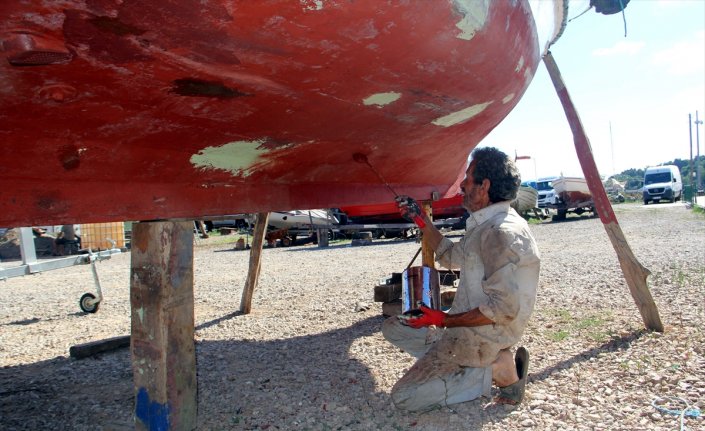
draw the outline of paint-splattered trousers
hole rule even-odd
[[[415,329],[401,324],[396,317],[390,317],[383,323],[382,332],[387,340],[418,359],[416,362],[394,386],[391,393],[392,400],[397,408],[410,411],[422,411],[472,400],[481,396],[490,397],[492,380],[492,366],[478,368],[463,366],[453,360],[452,356],[440,351],[441,343],[438,343],[442,329],[437,331],[427,328]]]

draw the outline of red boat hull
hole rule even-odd
[[[341,207],[340,210],[346,214],[354,223],[380,223],[405,222],[400,216],[397,205],[393,202],[386,203]],[[466,212],[462,205],[462,195],[457,195],[432,202],[432,213],[435,220],[458,217],[462,217]]]
[[[428,200],[434,192],[444,198],[462,176],[468,153],[511,111],[527,88],[536,69],[540,54],[534,21],[526,1],[467,2],[289,1],[138,1],[70,0],[61,2],[3,2],[0,6],[0,39],[4,60],[0,65],[2,145],[6,159],[0,175],[0,226],[188,218],[247,212],[334,207],[391,202],[390,193],[370,167],[351,158],[361,152],[397,192]]]

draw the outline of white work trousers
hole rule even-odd
[[[397,408],[410,411],[422,411],[472,400],[482,396],[491,397],[492,367],[476,368],[459,365],[453,358],[453,352],[441,352],[436,341],[442,333],[442,328],[436,336],[427,328],[415,329],[401,324],[396,317],[389,317],[382,326],[383,336],[390,342],[418,359],[416,362],[394,386],[391,393],[392,400]]]

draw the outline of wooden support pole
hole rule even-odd
[[[249,270],[241,300],[240,311],[244,314],[249,314],[251,311],[251,305],[253,294],[257,284],[261,265],[261,254],[267,229],[269,213],[258,213],[256,219],[253,235],[252,246],[250,251]]]
[[[328,235],[329,231],[326,229],[317,229],[316,231],[318,246],[320,248],[324,248],[329,246],[329,239]]]
[[[433,248],[429,245],[427,240],[424,236],[422,239],[422,265],[427,266],[431,268],[435,268],[435,257]],[[430,220],[433,221],[432,203],[429,201],[423,201],[421,204],[424,212],[428,215]]]
[[[591,149],[589,141],[575,107],[566,88],[557,65],[549,51],[543,59],[564,110],[573,135],[576,152],[592,196],[595,207],[616,252],[619,262],[632,296],[641,314],[646,328],[659,332],[664,330],[658,311],[647,285],[647,278],[650,272],[647,268],[643,267],[632,252],[618,223],[610,202],[604,189]]]
[[[196,224],[198,225],[198,231],[200,231],[202,239],[203,238],[207,238],[209,237],[205,224],[203,220],[196,220]]]
[[[197,427],[197,388],[194,334],[193,255],[193,222],[140,222],[133,225],[131,260],[131,351],[135,391],[135,424],[137,430],[191,430]]]

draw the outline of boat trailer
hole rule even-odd
[[[552,221],[556,221],[565,220],[568,213],[572,213],[580,215],[586,212],[591,212],[594,217],[598,216],[593,200],[588,200],[580,202],[575,202],[567,203],[559,198],[557,204],[546,204],[544,208],[555,210],[556,214],[552,216]]]
[[[89,292],[82,295],[79,302],[80,309],[87,313],[96,313],[103,298],[100,282],[96,266],[96,262],[109,259],[115,254],[121,254],[121,249],[114,247],[114,241],[111,249],[94,252],[88,249],[88,253],[38,261],[31,227],[19,228],[20,234],[20,249],[22,264],[14,267],[0,268],[0,280],[5,280],[12,277],[34,274],[50,270],[59,269],[77,265],[90,264],[97,295]]]

